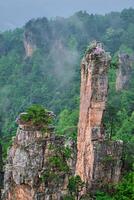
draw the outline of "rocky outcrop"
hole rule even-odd
[[[33,38],[33,33],[29,31],[30,32],[26,31],[24,34],[24,39],[23,43],[24,41],[24,45],[26,56],[27,57],[31,57],[37,48]]]
[[[81,66],[81,80],[80,103],[80,112],[78,128],[77,147],[78,150],[77,157],[76,173],[81,177],[83,181],[87,182],[91,182],[93,174],[93,167],[94,159],[93,144],[92,140],[99,140],[97,139],[103,140],[103,134],[102,117],[104,112],[107,95],[108,82],[107,73],[109,65],[110,58],[105,52],[100,44],[94,42],[87,52],[82,61]]]
[[[121,91],[123,89],[127,88],[128,85],[131,77],[132,67],[132,58],[129,58],[131,57],[127,54],[119,54],[118,58],[119,62],[118,61],[118,66],[116,74],[116,91]]]
[[[45,53],[49,54],[50,49],[54,48],[53,47],[53,45],[55,38],[55,33],[53,36],[53,30],[50,24],[50,23],[47,18],[43,17],[44,18],[32,19],[24,25],[24,48],[25,46],[26,57],[31,57],[36,50],[37,49],[41,49],[45,56]],[[51,45],[51,48],[50,47]]]
[[[16,136],[14,139],[12,146],[9,151],[7,163],[5,167],[4,188],[3,200],[48,200],[46,199],[58,200],[65,194],[67,193],[67,188],[69,176],[73,174],[75,170],[74,168],[75,164],[75,156],[74,143],[71,141],[67,141],[62,137],[55,136],[53,132],[53,128],[49,127],[47,132],[34,127],[24,123],[19,125]]]
[[[113,141],[105,140],[101,142],[99,141],[93,142],[94,154],[93,172],[91,184],[91,188],[92,192],[99,188],[104,188],[106,185],[114,183],[118,183],[121,174],[122,160],[123,141]]]
[[[77,145],[77,153],[76,174],[80,176],[83,181],[87,184],[89,188],[98,183],[104,181],[104,178],[108,182],[117,182],[119,178],[120,172],[120,160],[121,156],[122,142],[113,142],[109,145],[105,142],[104,129],[102,121],[106,103],[107,98],[108,82],[108,77],[107,73],[110,62],[110,55],[105,52],[101,44],[94,41],[89,47],[82,61],[81,66],[81,80],[80,103],[80,112],[78,128]],[[103,161],[107,157],[114,158],[114,163],[106,166],[107,165]],[[117,172],[111,173],[113,169]]]

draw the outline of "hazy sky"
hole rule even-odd
[[[107,13],[111,11],[119,11],[125,8],[134,7],[134,0],[0,0],[0,30],[9,29],[9,28],[13,28],[24,25],[26,21],[27,21],[32,18],[35,18],[45,16],[50,18],[53,17],[58,16],[62,16],[66,17],[71,15],[75,12],[81,10],[85,10],[89,13],[100,13],[102,14]]]

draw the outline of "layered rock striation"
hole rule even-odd
[[[110,144],[105,142],[105,137],[104,133],[105,133],[102,120],[103,120],[103,116],[105,109],[107,97],[108,87],[108,76],[107,74],[111,58],[109,54],[105,52],[101,44],[97,42],[93,42],[89,47],[82,61],[81,66],[81,80],[80,103],[80,112],[78,128],[77,145],[77,153],[76,174],[79,175],[84,182],[87,183],[88,187],[92,187],[93,183],[95,185],[102,181],[107,180],[107,182],[114,182],[118,181],[120,172],[120,163],[122,148],[122,142],[111,142]],[[113,157],[114,163],[110,165],[103,162],[107,157],[111,157],[111,163]],[[116,171],[115,173],[110,172],[112,169]],[[108,166],[106,170],[106,165]]]
[[[75,161],[74,156],[75,157],[74,143],[71,141],[65,141],[65,138],[56,136],[54,135],[52,127],[48,127],[47,133],[37,127],[32,126],[26,123],[19,123],[17,134],[9,151],[8,156],[7,163],[5,167],[4,185],[4,189],[3,200],[47,200],[51,199],[54,200],[58,200],[67,193],[67,188],[69,176],[71,176],[74,172]]]

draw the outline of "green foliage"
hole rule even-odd
[[[49,158],[49,164],[50,168],[55,168],[58,170],[56,171],[67,173],[69,173],[70,170],[68,164],[67,165],[67,161],[71,156],[71,149],[69,147],[65,147],[61,146],[52,145],[51,144],[50,149],[54,151],[54,155]]]
[[[82,190],[84,188],[85,184],[81,179],[80,176],[76,175],[78,176],[74,176],[69,179],[68,189],[69,189],[70,194],[76,196],[76,197],[80,195],[79,194]]]
[[[2,146],[2,157],[3,161],[5,161],[7,157],[7,152],[11,145],[12,145],[12,141],[10,137],[8,136],[6,136],[0,139],[0,143]]]
[[[114,193],[113,191],[110,195],[101,191],[98,191],[95,196],[95,199],[98,200],[133,200],[134,198],[134,172],[131,172],[125,176],[121,181],[120,183],[114,186],[113,187]]]
[[[111,53],[113,53],[120,47],[122,40],[121,35],[122,37],[123,32],[124,32],[122,28],[117,28],[115,29],[111,27],[109,27],[106,31],[105,35],[104,36],[103,41],[105,41],[105,44],[110,47]]]
[[[92,200],[92,198],[90,194],[84,194],[86,195],[82,195],[81,200]]]
[[[62,146],[64,145],[53,144],[52,146],[52,143],[49,147],[49,149],[52,153],[53,154],[49,157],[47,165],[47,169],[42,173],[41,180],[42,181],[47,185],[50,184],[60,184],[60,181],[63,180],[63,176],[70,173],[70,169],[67,163],[68,160],[71,156],[71,150],[68,146],[66,147]]]
[[[71,158],[71,155],[72,151],[71,150],[68,146],[63,149],[63,150],[65,158],[67,159]]]
[[[58,174],[52,171],[46,170],[42,175],[40,178],[42,182],[47,183],[45,184],[51,183],[58,184],[60,180],[60,178]]]
[[[87,45],[91,40],[96,39],[100,41],[103,41],[105,46],[108,51],[112,51],[113,54],[120,49],[124,49],[123,44],[128,49],[134,51],[133,42],[133,8],[130,9],[126,9],[120,13],[114,12],[108,14],[104,16],[89,14],[81,11],[66,19],[57,18],[54,20],[49,20],[45,18],[34,19],[27,22],[23,29],[17,29],[13,31],[7,31],[0,34],[0,88],[1,92],[0,97],[0,103],[1,117],[2,125],[0,122],[0,129],[1,135],[11,135],[17,127],[13,123],[13,122],[19,113],[23,111],[32,104],[40,104],[49,109],[54,111],[57,115],[57,129],[59,134],[63,134],[76,139],[77,126],[78,120],[79,96],[80,72],[80,60],[84,52]],[[29,38],[31,42],[37,46],[37,48],[32,57],[26,57],[24,49],[23,40],[24,33]],[[62,112],[64,110],[68,110],[67,117],[69,123],[64,122]],[[110,92],[112,97],[117,95]]]
[[[121,13],[121,17],[123,21],[123,24],[125,28],[128,26],[129,26],[129,24],[134,22],[133,19],[134,21],[134,12],[133,8],[128,8],[130,9],[124,9]]]
[[[49,163],[50,167],[56,168],[58,172],[59,170],[61,172],[62,171],[66,173],[70,172],[69,171],[69,168],[67,164],[62,158],[62,157],[57,156],[53,156],[49,159]]]
[[[134,153],[133,155],[134,149],[134,139],[133,141],[131,140],[129,141],[124,143],[123,154],[122,158],[123,164],[123,169],[122,171],[126,172],[124,173],[131,171],[133,169],[134,159]]]
[[[114,159],[112,155],[109,155],[105,156],[102,162],[107,165],[109,166],[109,165],[113,160],[114,162]]]
[[[61,135],[67,135],[65,136],[70,137],[76,140],[77,129],[78,117],[78,111],[79,113],[78,109],[71,111],[70,111],[66,109],[64,110],[60,113],[58,122],[56,128],[57,133]]]
[[[99,191],[96,193],[95,200],[115,200],[107,194],[103,192]]]
[[[123,179],[115,188],[116,190],[115,195],[113,195],[114,198],[112,199],[119,200],[134,200],[134,172],[129,173],[127,176],[126,175]]]
[[[51,145],[50,144],[49,149],[54,151],[56,154],[57,155],[62,155],[65,159],[69,159],[71,156],[72,151],[71,150],[69,147],[70,146],[62,147],[64,146],[55,145]]]
[[[21,115],[20,117],[22,121],[27,122],[31,122],[33,125],[38,126],[44,127],[49,125],[52,124],[52,117],[49,113],[43,106],[37,105],[32,105],[31,107],[26,110],[26,114]]]
[[[63,200],[75,200],[75,197],[74,197],[70,195],[67,195],[63,197]]]
[[[117,92],[115,91],[116,73],[115,69],[117,68],[118,64],[118,62],[116,58],[117,53],[115,53],[115,55],[112,61],[111,69],[109,71],[109,88],[108,101],[104,119],[104,121],[106,129],[107,136],[108,138],[112,138],[114,140],[123,140],[124,144],[123,156],[122,161],[123,159],[123,173],[127,172],[132,170],[132,166],[134,162],[134,158],[133,154],[134,148],[134,134],[133,136],[134,130],[134,125],[133,120],[134,122],[133,113],[134,92],[133,79],[133,73],[132,71],[132,76],[130,78],[130,82],[126,89],[121,90],[123,91]],[[124,45],[123,44],[120,48],[119,52],[125,53],[125,52],[129,54],[127,55],[132,55],[133,53],[132,49]],[[134,69],[133,67],[132,65],[132,69]]]

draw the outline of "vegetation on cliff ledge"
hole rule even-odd
[[[22,113],[20,116],[20,121],[22,121],[28,124],[29,123],[31,125],[40,127],[44,128],[42,127],[48,127],[51,123],[52,125],[53,114],[54,113],[50,112],[43,107],[44,106],[38,105],[33,105],[27,109],[26,112],[27,113]]]

